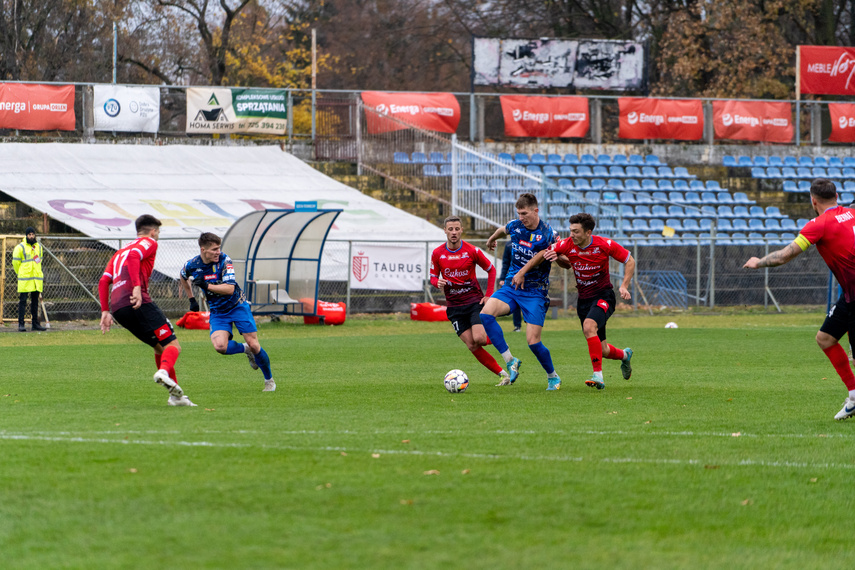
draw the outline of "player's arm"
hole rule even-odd
[[[562,254],[558,254],[555,250],[551,249],[544,250],[544,258],[546,261],[555,262],[560,268],[567,269],[571,268],[571,264],[569,258]]]
[[[486,248],[491,251],[495,250],[496,246],[496,242],[499,237],[506,236],[508,235],[506,227],[502,225],[502,227],[497,228],[495,232],[487,239]]]
[[[179,281],[181,289],[183,290],[189,299],[190,311],[197,312],[199,311],[199,306],[198,302],[193,294],[190,281],[187,275],[187,265],[182,269],[179,275]]]
[[[447,283],[447,282],[441,275],[439,259],[438,255],[432,254],[429,279],[430,284],[434,287],[439,289],[443,289]]]
[[[232,283],[225,283],[223,278],[224,264],[218,268],[217,279],[221,283],[208,283],[203,272],[199,273],[194,280],[194,284],[201,289],[212,294],[223,296],[231,295],[235,289],[235,285]]]
[[[787,263],[808,249],[810,242],[800,234],[795,240],[782,249],[772,252],[762,258],[752,257],[744,264],[744,268],[754,269],[766,267],[776,267]]]
[[[631,295],[628,288],[634,275],[636,264],[634,257],[630,254],[625,263],[624,277],[620,286],[619,287],[619,293],[622,299],[627,300],[631,300]]]
[[[110,273],[105,272],[99,281],[99,297],[101,308],[101,313],[100,326],[102,334],[104,334],[109,331],[113,320],[109,310],[109,300],[110,286],[112,283],[112,277]]]
[[[526,273],[543,262],[545,258],[545,250],[541,250],[526,263],[513,277],[512,282],[515,288],[519,288],[523,287]]]
[[[484,304],[488,298],[492,295],[496,281],[497,270],[495,266],[480,249],[478,249],[475,256],[475,260],[478,266],[488,272],[487,286],[487,290],[480,304]]]

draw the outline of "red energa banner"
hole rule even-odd
[[[799,46],[800,56],[800,83],[799,88],[801,93],[814,94],[851,95],[855,94],[855,48],[851,47],[821,46]]]
[[[848,143],[855,142],[855,104],[839,103],[830,103],[828,104],[831,121],[831,132],[828,140],[832,142],[839,142]]]
[[[713,101],[713,120],[716,139],[725,139],[788,143],[792,141],[794,133],[791,104],[786,102],[738,101]]]
[[[377,114],[366,111],[366,126],[368,134],[374,134],[405,129],[408,125],[445,133],[455,133],[460,121],[460,108],[456,97],[450,93],[391,93],[371,91],[364,91],[361,96],[365,105],[375,110]],[[386,120],[381,116],[390,116],[407,124],[391,120]]]
[[[626,139],[657,139],[700,140],[703,136],[703,109],[701,100],[674,100],[643,98],[619,98],[619,137]]]
[[[41,131],[46,130],[62,130],[71,131],[75,130],[74,96],[75,90],[74,85],[62,86],[28,84],[0,83],[0,128]]]
[[[549,97],[527,96],[499,96],[505,124],[505,135],[513,137],[569,138],[574,137],[584,137],[588,132],[590,123],[588,99],[584,97]]]

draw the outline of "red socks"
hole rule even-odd
[[[602,345],[600,339],[596,336],[586,339],[588,344],[589,353],[591,360],[594,372],[602,372],[602,360],[603,356],[602,351]]]
[[[625,355],[623,349],[618,349],[611,344],[607,344],[608,349],[610,353],[604,358],[618,360],[623,360]]]
[[[165,369],[173,380],[177,382],[177,378],[175,373],[174,366],[180,353],[180,351],[175,346],[167,346],[161,355],[155,355],[155,359],[159,369]]]
[[[848,390],[855,390],[855,375],[849,363],[848,355],[843,347],[838,342],[823,351],[826,355],[841,378]]]
[[[479,347],[477,350],[472,352],[472,353],[480,363],[495,374],[500,374],[503,369],[497,362],[483,347]]]

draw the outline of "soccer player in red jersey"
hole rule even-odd
[[[829,359],[848,390],[848,396],[841,410],[835,416],[835,420],[844,420],[855,415],[855,377],[845,350],[838,341],[847,332],[851,342],[855,328],[855,210],[837,205],[837,190],[834,183],[826,179],[815,179],[811,185],[810,192],[811,206],[818,215],[804,226],[795,240],[785,247],[762,258],[751,257],[743,266],[750,269],[780,266],[790,261],[815,244],[817,250],[842,287],[843,294],[828,315],[816,336],[817,343]]]
[[[135,222],[138,239],[114,253],[99,282],[99,294],[102,312],[100,324],[102,335],[109,331],[114,319],[139,339],[153,347],[157,371],[154,375],[155,382],[164,386],[169,392],[168,405],[173,406],[195,406],[183,392],[177,382],[174,366],[181,350],[172,325],[153,301],[148,292],[148,285],[154,265],[161,222],[153,216],[146,214],[137,218]]]
[[[613,240],[592,234],[596,224],[591,214],[581,213],[570,217],[570,237],[560,241],[531,259],[513,278],[514,286],[523,284],[526,273],[544,260],[557,262],[559,266],[573,269],[578,291],[577,311],[587,343],[593,369],[593,376],[584,383],[590,387],[604,389],[605,385],[602,370],[602,358],[621,360],[621,371],[624,379],[629,379],[632,373],[631,360],[633,353],[632,348],[618,349],[606,341],[606,322],[615,310],[616,299],[609,272],[609,259],[612,258],[625,265],[624,277],[619,289],[620,297],[625,300],[632,299],[628,289],[635,270],[635,261],[630,252]]]
[[[457,334],[480,363],[500,378],[500,383],[510,376],[483,347],[488,343],[488,338],[480,318],[482,306],[492,293],[496,275],[496,270],[492,263],[480,249],[462,240],[462,227],[460,218],[451,215],[443,223],[448,242],[432,251],[430,271],[430,284],[444,291],[447,304],[447,314]],[[476,265],[488,272],[488,290],[484,295],[476,276]]]

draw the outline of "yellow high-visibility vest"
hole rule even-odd
[[[13,251],[13,268],[17,275],[18,279],[18,292],[31,292],[35,291],[42,292],[44,284],[44,277],[42,269],[43,251],[42,245],[38,242],[32,246],[24,240],[15,247]]]

